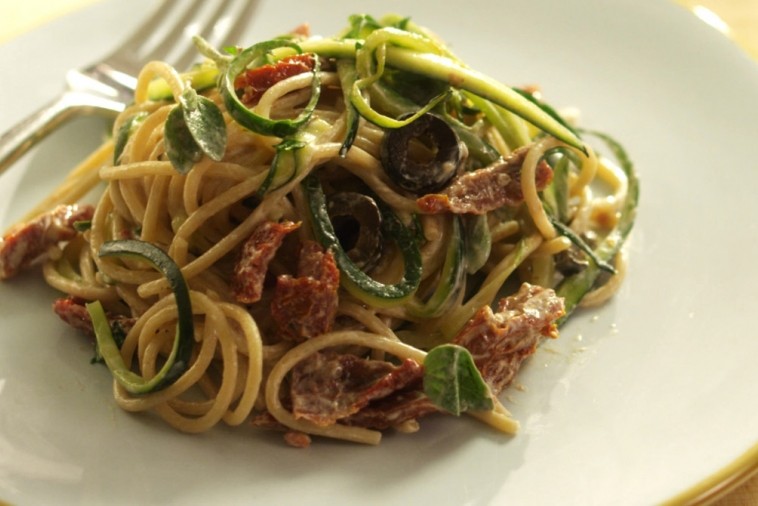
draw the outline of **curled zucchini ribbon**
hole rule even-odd
[[[259,198],[263,198],[266,193],[276,190],[289,182],[300,174],[309,166],[309,162],[314,151],[318,147],[317,139],[331,128],[330,124],[322,120],[315,118],[295,133],[283,139],[276,147],[276,153],[266,177],[256,193]]]
[[[274,39],[253,45],[242,51],[230,62],[221,79],[220,90],[227,110],[237,123],[254,132],[268,136],[285,137],[294,133],[310,119],[320,96],[319,61],[318,57],[314,56],[315,60],[311,85],[311,96],[308,103],[298,116],[292,119],[284,119],[274,120],[255,113],[244,104],[237,95],[235,84],[236,79],[239,75],[247,70],[256,68],[269,63],[272,57],[272,53],[275,49],[288,48],[299,54],[303,52],[300,46],[291,40],[279,39]]]
[[[428,112],[445,99],[450,93],[450,89],[445,89],[417,111],[402,119],[397,119],[380,113],[371,107],[362,92],[378,82],[384,73],[386,64],[386,58],[388,45],[392,45],[422,52],[438,55],[444,52],[440,45],[423,36],[391,27],[385,27],[372,32],[356,50],[355,56],[357,73],[359,78],[354,80],[350,92],[350,101],[353,106],[365,119],[384,128],[394,129],[406,126]]]
[[[368,304],[379,307],[389,307],[402,303],[412,297],[420,283],[422,267],[421,254],[414,233],[402,223],[392,211],[378,199],[376,201],[382,216],[381,232],[384,236],[393,238],[402,254],[404,265],[404,273],[401,280],[394,284],[385,284],[375,280],[360,269],[349,257],[342,247],[329,217],[324,192],[316,175],[310,174],[301,183],[307,197],[311,223],[316,237],[323,247],[332,250],[341,273],[341,282],[347,291],[360,300]]]
[[[97,344],[100,353],[115,380],[129,392],[133,394],[144,394],[159,390],[174,382],[185,372],[189,365],[194,337],[191,301],[188,288],[178,265],[164,252],[156,246],[146,242],[137,240],[119,240],[104,243],[100,248],[99,257],[131,257],[146,261],[166,277],[174,294],[178,314],[177,329],[172,348],[170,353],[161,369],[151,378],[146,378],[131,371],[125,363],[113,336],[101,303],[96,301],[86,305],[94,326]]]
[[[557,294],[565,299],[566,314],[559,320],[559,324],[564,323],[568,317],[577,306],[581,300],[593,287],[598,277],[603,270],[603,264],[612,260],[621,248],[632,229],[634,224],[639,196],[639,181],[633,165],[622,146],[614,139],[606,134],[595,132],[584,132],[592,135],[605,142],[619,163],[628,180],[628,187],[626,197],[622,204],[619,219],[616,227],[606,236],[599,243],[593,250],[593,261],[581,272],[563,279],[556,289]]]
[[[356,62],[357,76],[353,79],[350,94],[351,103],[365,119],[386,128],[396,128],[412,122],[419,116],[431,110],[450,94],[450,88],[444,90],[411,116],[400,120],[382,114],[370,105],[363,92],[367,91],[373,100],[377,86],[382,87],[381,78],[386,68],[407,72],[446,84],[455,89],[464,91],[525,120],[546,133],[582,151],[586,151],[583,142],[573,131],[550,114],[541,106],[510,87],[463,64],[446,49],[425,35],[393,27],[378,28],[366,35],[367,31],[375,26],[363,24],[360,29],[347,33],[358,38],[330,39],[312,39],[300,42],[300,47],[303,51],[312,52],[326,58],[353,58]],[[512,140],[515,145],[523,142],[523,133],[517,132],[518,136]],[[501,113],[504,123],[516,124],[510,116]]]
[[[219,67],[214,63],[209,61],[195,65],[187,72],[181,74],[182,80],[187,83],[198,92],[213,88],[216,84],[219,72]],[[166,101],[174,99],[173,93],[168,83],[162,77],[149,82],[147,94],[151,101]]]
[[[346,113],[346,130],[344,139],[339,152],[340,156],[344,158],[355,140],[358,131],[360,116],[357,109],[353,104],[349,93],[344,93],[343,97]],[[349,59],[339,59],[336,64],[341,86],[343,90],[352,90],[358,78],[357,71],[354,60]]]
[[[215,64],[208,64],[191,74],[193,87],[201,90],[215,73],[219,73],[219,87],[226,109],[239,124],[259,134],[283,137],[293,134],[310,119],[320,94],[319,58],[332,58],[338,61],[338,71],[350,110],[349,128],[341,150],[342,156],[349,149],[357,122],[354,111],[367,120],[385,128],[397,128],[410,123],[448,98],[456,89],[475,100],[476,106],[490,118],[512,148],[522,145],[527,138],[524,121],[582,151],[586,150],[576,131],[547,106],[522,90],[511,88],[465,65],[445,47],[416,27],[406,18],[388,17],[380,21],[366,16],[353,16],[349,30],[340,38],[314,38],[297,42],[284,38],[262,42],[236,53],[228,62],[226,56],[214,58]],[[310,101],[295,119],[273,120],[252,112],[239,98],[235,86],[236,78],[246,70],[254,69],[290,55],[312,53],[315,58]],[[396,98],[382,78],[388,68],[433,80],[444,87],[425,104],[392,104]],[[163,83],[160,90],[151,91],[151,99],[170,98]],[[413,113],[401,120],[396,118],[401,111]]]
[[[432,318],[440,316],[451,307],[462,286],[466,271],[466,261],[464,241],[459,217],[453,215],[452,228],[439,281],[432,295],[423,303],[415,299],[407,306],[409,314],[416,317],[425,318]]]

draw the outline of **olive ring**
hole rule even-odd
[[[387,132],[382,142],[381,160],[387,174],[400,188],[419,195],[434,192],[444,188],[457,173],[465,154],[457,135],[450,125],[437,115],[426,113],[407,125]],[[410,144],[415,139],[425,145],[433,155],[422,160],[412,156]]]
[[[376,265],[381,256],[382,248],[381,224],[382,220],[380,211],[375,201],[369,196],[354,192],[340,192],[330,196],[327,202],[327,211],[336,235],[348,257],[361,270],[368,271]]]

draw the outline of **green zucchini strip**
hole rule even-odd
[[[466,95],[479,110],[486,116],[489,121],[496,129],[510,149],[514,150],[531,142],[526,124],[523,119],[511,112],[495,104],[476,95],[470,93]]]
[[[539,100],[531,93],[523,89],[517,88],[513,88],[514,91],[539,107],[546,113],[572,132],[578,137],[580,136],[576,129],[573,128],[565,119],[561,117],[559,113],[548,104],[543,101]]]
[[[416,52],[398,47],[388,47],[386,51],[387,64],[398,69],[421,74],[428,77],[446,81],[458,88],[465,90],[500,106],[526,120],[542,130],[565,143],[586,153],[583,142],[569,129],[556,120],[537,105],[529,101],[509,87],[484,74],[468,68],[450,59],[433,54]]]
[[[301,183],[307,198],[311,224],[316,238],[325,249],[331,249],[334,253],[337,264],[341,272],[341,283],[346,290],[358,299],[367,304],[378,307],[390,307],[405,302],[416,292],[420,283],[422,266],[420,251],[413,232],[405,226],[393,212],[377,198],[376,200],[382,215],[382,232],[385,237],[393,239],[402,253],[405,271],[402,279],[397,284],[386,284],[376,281],[365,273],[352,262],[340,244],[328,215],[325,196],[317,176],[310,174]]]
[[[565,152],[553,166],[553,179],[548,187],[542,192],[543,202],[549,210],[549,214],[554,215],[559,222],[566,223],[569,219],[568,205],[569,197],[569,189],[568,185],[569,175],[569,157]]]
[[[249,69],[254,69],[268,63],[273,50],[283,48],[293,50],[297,53],[303,53],[302,49],[294,42],[282,39],[275,39],[256,44],[242,51],[230,62],[221,79],[220,90],[226,108],[235,121],[247,129],[263,135],[283,137],[293,134],[310,119],[320,96],[319,60],[316,56],[311,87],[311,96],[309,102],[296,118],[275,120],[256,114],[243,103],[236,94],[235,81],[238,75]]]
[[[412,301],[407,307],[410,315],[422,318],[431,318],[440,316],[451,305],[459,291],[466,272],[466,264],[464,252],[464,243],[461,224],[459,216],[453,216],[452,223],[452,230],[448,242],[445,258],[437,286],[430,298],[424,304],[417,300]]]
[[[550,220],[553,225],[559,234],[567,238],[578,248],[588,255],[594,264],[601,270],[615,275],[616,271],[614,267],[599,257],[597,255],[586,242],[573,231],[570,227],[556,219],[551,217]]]
[[[586,151],[578,134],[545,104],[466,66],[456,58],[443,46],[423,34],[391,27],[380,28],[364,27],[373,30],[363,39],[341,38],[310,39],[298,43],[284,39],[275,39],[255,44],[236,55],[221,73],[219,87],[227,109],[237,122],[249,129],[261,134],[282,137],[292,134],[309,119],[318,100],[320,89],[317,60],[312,87],[311,100],[296,119],[274,120],[257,115],[240,102],[234,88],[235,78],[247,69],[254,68],[291,54],[307,52],[327,58],[356,60],[357,74],[350,91],[351,102],[369,121],[394,128],[398,127],[397,120],[380,114],[367,103],[362,91],[376,84],[384,65],[448,83],[452,87],[466,91],[510,112],[569,145],[582,151]],[[524,129],[512,118],[500,111],[501,127],[515,126],[510,141],[515,144],[521,143]],[[423,114],[448,95],[442,93],[416,113]],[[209,82],[209,73],[198,73],[204,83]],[[151,99],[163,98],[165,93],[152,92]],[[403,21],[399,26],[412,26]],[[193,87],[202,87],[193,81]]]
[[[213,88],[216,84],[219,73],[219,68],[213,63],[209,62],[205,62],[195,66],[187,72],[181,74],[182,80],[189,83],[190,86],[197,91],[203,91],[207,89]],[[166,81],[161,78],[157,78],[149,83],[147,94],[150,101],[169,101],[174,99],[172,90]]]
[[[346,133],[339,153],[341,157],[345,157],[348,151],[352,145],[358,132],[360,116],[357,110],[350,99],[350,94],[343,93],[344,104],[346,111]],[[336,64],[342,90],[351,90],[357,79],[357,72],[354,61],[350,59],[339,59]]]
[[[538,128],[571,146],[586,152],[584,145],[577,135],[537,105],[509,87],[486,75],[467,67],[451,58],[438,54],[388,45],[384,54],[385,65],[445,82],[456,88],[464,90],[492,102],[524,119]],[[360,46],[361,41],[350,39],[337,40],[333,39],[314,39],[301,42],[301,50],[308,52],[312,52],[324,57],[349,58],[356,58],[356,46]]]
[[[514,250],[501,260],[484,282],[479,291],[468,301],[452,310],[438,321],[438,328],[445,337],[445,341],[449,342],[475,313],[484,306],[492,304],[502,286],[508,278],[542,242],[542,237],[535,235],[531,235],[521,239]]]
[[[490,256],[492,244],[492,239],[486,215],[464,215],[462,218],[462,234],[464,245],[464,252],[467,274],[473,275],[482,268]]]
[[[318,147],[317,139],[331,128],[330,124],[320,119],[312,119],[307,125],[285,139],[276,146],[276,153],[266,177],[256,193],[261,198],[267,193],[275,190],[286,184],[298,175],[307,167],[314,151]]]
[[[497,151],[478,134],[473,131],[472,127],[467,126],[457,119],[445,113],[443,116],[448,124],[452,127],[460,139],[467,147],[469,155],[469,170],[488,166],[500,159],[501,154]]]
[[[177,329],[171,351],[164,364],[154,377],[147,379],[131,371],[124,361],[114,339],[107,319],[100,302],[96,301],[85,305],[92,319],[99,351],[111,373],[118,383],[132,394],[146,394],[168,386],[181,376],[189,366],[194,336],[191,301],[188,288],[178,266],[169,256],[156,246],[146,242],[137,240],[120,240],[103,243],[99,252],[99,257],[131,257],[146,261],[166,277],[174,294],[178,314]]]
[[[400,128],[414,121],[448,97],[449,90],[445,90],[432,99],[425,105],[408,117],[401,120],[381,114],[371,107],[362,92],[378,82],[384,72],[386,61],[386,52],[389,43],[422,52],[431,52],[435,54],[441,54],[445,51],[440,45],[423,36],[390,27],[385,27],[374,31],[367,36],[361,45],[356,51],[356,70],[359,78],[353,82],[350,94],[351,103],[365,119],[384,128]]]
[[[636,215],[636,210],[639,198],[639,181],[633,165],[622,146],[615,140],[606,134],[595,132],[586,132],[604,141],[615,157],[628,179],[628,188],[626,198],[623,203],[617,225],[599,244],[594,250],[594,254],[597,259],[604,262],[610,262],[621,248],[633,227]],[[566,314],[559,320],[559,324],[563,324],[582,299],[593,287],[601,271],[600,267],[594,262],[588,265],[584,270],[563,280],[556,289],[556,293],[565,299]]]

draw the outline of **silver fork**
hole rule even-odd
[[[67,72],[64,91],[52,101],[17,124],[0,137],[0,175],[34,145],[65,122],[76,115],[97,113],[113,115],[123,110],[126,104],[131,102],[138,72],[145,63],[152,60],[166,61],[181,71],[187,69],[198,55],[190,38],[195,35],[200,35],[216,47],[235,42],[251,18],[258,0],[165,0],[147,20],[131,34],[121,46],[97,63]]]

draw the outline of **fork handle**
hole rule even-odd
[[[76,116],[93,113],[114,115],[124,109],[124,104],[108,99],[71,91],[66,91],[38,110],[19,122],[0,137],[0,175],[4,172],[33,146],[70,119]]]

